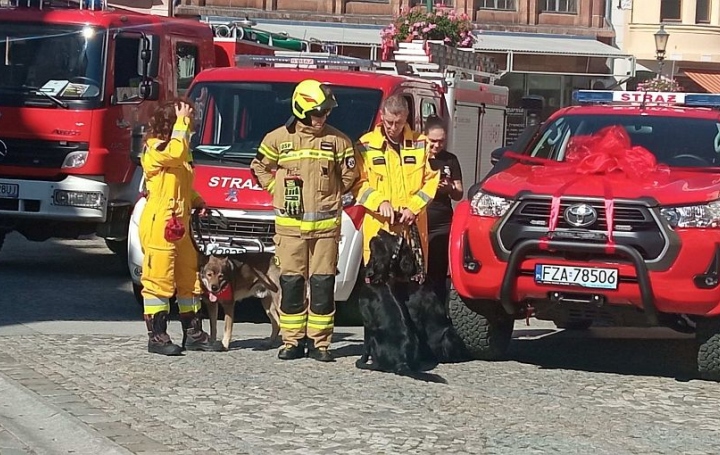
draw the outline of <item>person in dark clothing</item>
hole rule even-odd
[[[428,142],[428,149],[429,163],[432,169],[438,171],[440,175],[440,182],[435,196],[428,206],[428,239],[429,237],[427,279],[441,302],[445,302],[447,298],[448,258],[449,237],[453,211],[452,201],[459,201],[463,195],[462,175],[460,165],[456,156],[445,149],[447,134],[445,125],[439,117],[431,116],[425,122],[425,132]]]

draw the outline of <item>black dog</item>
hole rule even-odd
[[[406,303],[410,316],[418,332],[420,340],[423,345],[423,356],[430,356],[432,360],[442,363],[460,362],[470,358],[464,343],[455,330],[443,304],[428,284],[419,284],[411,281],[408,285],[408,292],[409,296]]]
[[[385,231],[381,232],[370,241],[371,256],[366,268],[366,282],[359,293],[359,306],[364,325],[364,353],[356,362],[357,368],[389,372],[431,382],[447,383],[441,376],[421,372],[430,365],[424,365],[421,353],[421,342],[409,312],[402,300],[398,299],[393,287],[395,280],[407,280],[416,273],[415,260],[411,249],[402,237],[395,236]]]

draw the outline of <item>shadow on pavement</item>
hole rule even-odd
[[[537,339],[514,339],[511,343],[506,360],[535,365],[548,369],[563,369],[593,372],[613,373],[624,375],[649,376],[673,378],[679,381],[685,381],[697,378],[696,349],[694,340],[691,336],[675,334],[669,331],[665,337],[645,337],[649,332],[638,329],[611,328],[613,329],[594,329],[581,333],[564,331]]]

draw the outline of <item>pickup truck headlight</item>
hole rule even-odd
[[[670,207],[662,208],[660,212],[667,220],[671,227],[676,228],[715,228],[720,226],[720,199],[706,204],[677,207]]]
[[[478,191],[473,197],[471,201],[471,212],[473,215],[490,217],[502,217],[512,205],[513,201],[502,197],[492,195]]]

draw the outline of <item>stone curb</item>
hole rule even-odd
[[[16,362],[11,356],[0,354],[0,440],[0,454],[50,455],[61,454],[91,455],[170,454],[169,450],[163,445],[134,430],[126,424],[87,404],[83,399],[25,366]]]

